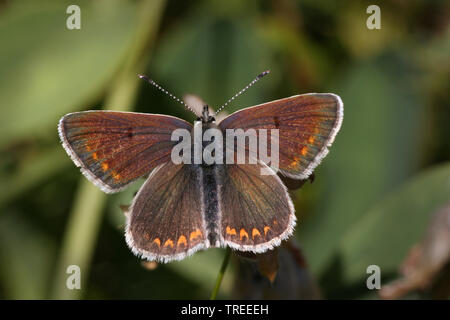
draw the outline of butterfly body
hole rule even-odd
[[[200,201],[202,201],[203,215],[205,221],[205,225],[204,227],[207,234],[206,247],[220,247],[219,217],[220,213],[219,205],[218,192],[219,177],[218,172],[220,169],[215,163],[209,164],[202,160],[202,163],[193,165],[196,169],[200,178],[199,179],[201,184],[200,189],[202,193]],[[198,120],[198,126],[201,126],[201,136],[203,137],[205,131],[210,130],[220,130],[215,122],[215,118],[210,115],[210,110],[208,106],[204,104],[202,115]],[[202,139],[202,146],[201,153],[203,154],[205,147],[211,143]],[[193,138],[195,136],[196,125],[195,123],[191,133]],[[195,141],[193,139],[193,149],[195,145]],[[192,154],[194,154],[194,150],[192,150]]]
[[[86,177],[107,193],[118,192],[143,175],[149,176],[133,200],[128,213],[125,233],[127,242],[132,251],[143,258],[165,262],[182,259],[201,249],[228,246],[236,250],[260,253],[272,249],[292,234],[296,221],[294,207],[286,188],[276,173],[296,179],[306,179],[326,154],[342,123],[343,105],[339,97],[333,94],[305,94],[282,99],[238,111],[217,123],[211,113],[209,107],[205,106],[198,120],[192,125],[183,120],[169,116],[126,112],[92,111],[68,114],[61,119],[58,127],[63,146]],[[259,157],[259,150],[251,156],[247,147],[241,148],[228,145],[227,134],[231,130],[254,131],[258,139],[262,136],[260,132],[275,130],[280,139],[275,149],[271,143],[261,144],[269,147],[269,154],[279,150],[279,167],[275,166]],[[192,144],[188,161],[173,161],[173,151],[180,141],[173,139],[173,132],[180,129],[189,133]],[[227,152],[245,151],[244,163],[237,162],[235,156],[227,158]],[[213,155],[214,161],[209,161],[203,155]],[[215,141],[220,148],[211,151]],[[270,133],[271,141],[275,137]]]

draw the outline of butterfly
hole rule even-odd
[[[125,234],[127,244],[135,255],[151,261],[168,262],[182,259],[199,250],[214,247],[230,247],[235,250],[259,253],[272,249],[292,235],[296,222],[295,210],[287,189],[276,172],[291,179],[303,180],[308,178],[327,153],[341,126],[343,118],[343,103],[339,96],[329,93],[312,93],[298,95],[265,103],[237,111],[219,122],[214,118],[222,108],[215,113],[206,104],[200,112],[194,110],[198,117],[195,125],[174,116],[131,112],[89,111],[70,113],[62,117],[58,126],[59,135],[64,149],[86,177],[107,194],[119,192],[141,177],[149,175],[133,200],[127,215]],[[277,130],[278,138],[278,163],[276,168],[259,159],[254,159],[253,163],[175,163],[172,159],[172,152],[178,141],[172,139],[172,133],[178,128],[192,133],[196,126],[204,130],[212,128],[224,133],[230,129]],[[266,71],[253,80],[250,84],[227,102],[224,106],[265,75]],[[163,91],[168,93],[148,77],[140,76]],[[273,174],[260,174],[263,170]],[[175,99],[192,109],[187,105],[171,95]]]

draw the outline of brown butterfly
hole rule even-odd
[[[296,221],[294,207],[286,188],[275,172],[294,179],[306,179],[325,156],[342,124],[343,116],[343,103],[338,95],[327,93],[313,93],[293,96],[240,110],[217,122],[211,109],[205,104],[194,126],[184,120],[171,116],[129,112],[97,111],[76,112],[65,115],[59,122],[58,130],[64,148],[86,177],[105,192],[110,193],[121,191],[138,178],[150,174],[132,202],[127,219],[126,230],[126,241],[133,252],[144,259],[166,262],[182,259],[201,249],[228,246],[236,250],[260,253],[273,248],[292,234]],[[229,163],[222,161],[215,163],[174,163],[172,155],[173,148],[180,142],[173,139],[172,135],[175,130],[182,129],[194,133],[196,127],[201,129],[202,134],[211,128],[225,134],[230,129],[255,130],[278,130],[278,164],[276,168],[257,158],[251,163]],[[265,75],[267,71],[261,74],[239,93],[231,98],[224,106]],[[146,76],[140,76],[163,91],[167,92]],[[203,152],[208,147],[204,142],[200,148]],[[264,170],[272,174],[260,174]]]

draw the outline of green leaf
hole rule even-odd
[[[344,281],[354,281],[366,276],[366,267],[372,264],[380,266],[382,274],[395,273],[411,247],[422,239],[429,224],[431,216],[441,207],[445,205],[450,199],[450,162],[424,171],[409,180],[397,190],[387,196],[372,208],[347,231],[340,242],[338,251],[342,261]]]
[[[0,274],[2,285],[5,289],[6,299],[45,299],[54,259],[55,255],[55,247],[53,242],[41,231],[20,216],[19,212],[6,212],[0,216],[0,261],[2,261],[0,268]]]
[[[62,169],[70,166],[70,162],[66,154],[60,145],[46,149],[36,153],[22,161],[19,169],[12,172],[5,170],[0,172],[0,190],[3,190],[0,194],[0,208],[24,192]]]
[[[132,42],[135,32],[137,11],[134,3],[130,1],[111,1],[105,2],[81,1],[77,2],[81,9],[81,30],[67,30],[66,25],[67,14],[66,9],[71,3],[67,1],[23,1],[11,3],[2,13],[0,20],[0,41],[2,45],[0,52],[0,96],[2,100],[0,134],[0,148],[14,140],[39,133],[43,130],[56,130],[57,122],[61,116],[80,107],[84,108],[100,95],[107,82],[117,70]]]
[[[420,149],[417,143],[420,132],[420,101],[416,95],[411,94],[409,83],[398,81],[399,75],[407,73],[409,68],[392,55],[378,60],[354,65],[346,74],[345,78],[337,78],[340,84],[330,91],[341,95],[344,105],[344,118],[342,127],[328,155],[316,171],[315,189],[320,191],[319,203],[314,211],[298,224],[297,231],[311,267],[314,273],[320,274],[335,253],[336,248],[342,237],[364,213],[380,199],[407,178],[414,170]],[[303,191],[299,190],[299,198]]]

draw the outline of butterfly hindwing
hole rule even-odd
[[[171,116],[126,112],[100,111],[87,111],[68,114],[61,119],[58,127],[60,138],[65,149],[77,166],[81,167],[83,174],[90,180],[104,191],[110,193],[122,190],[131,182],[148,173],[160,164],[169,161],[172,148],[177,142],[171,140],[172,131],[179,128],[191,130],[192,126],[188,122]]]
[[[325,156],[328,150],[341,126],[343,115],[343,104],[338,95],[325,93],[323,94],[304,94],[278,100],[237,111],[220,122],[219,126],[224,131],[228,129],[254,129],[258,135],[260,129],[279,129],[279,162],[278,166],[282,174],[295,179],[306,179]],[[267,143],[268,154],[270,154],[271,144]]]
[[[191,165],[181,164],[176,165],[170,161],[154,169],[134,199],[127,218],[126,237],[128,244],[135,254],[149,260],[155,260],[165,262],[182,259],[200,249],[208,247],[203,211],[204,210],[202,185],[200,167]]]
[[[221,236],[224,244],[234,249],[242,251],[263,252],[277,245],[292,234],[296,219],[293,205],[286,188],[276,174],[267,174],[271,169],[259,161],[257,164],[243,164],[223,165],[219,179],[220,183],[218,189],[220,201],[220,216]]]

